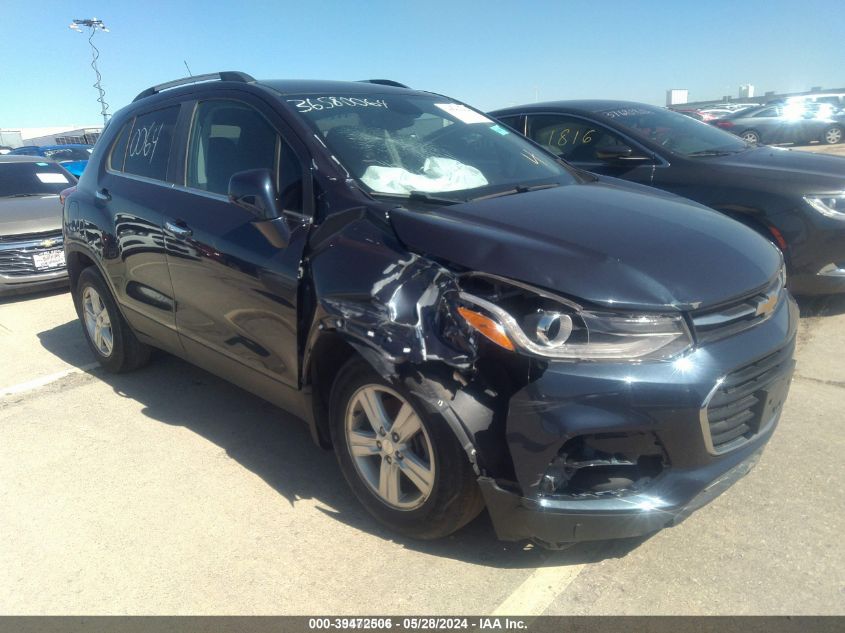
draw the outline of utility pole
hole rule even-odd
[[[101,75],[98,69],[97,62],[99,55],[99,51],[93,42],[93,38],[98,29],[108,33],[109,30],[102,21],[95,17],[90,19],[74,19],[69,26],[70,29],[81,33],[85,33],[84,29],[88,29],[89,33],[88,41],[91,47],[92,53],[92,61],[91,65],[95,73],[96,80],[94,86],[97,90],[99,95],[97,100],[101,106],[101,113],[105,127],[108,120],[108,104],[104,98],[105,93],[101,85]]]

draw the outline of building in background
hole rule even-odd
[[[792,97],[808,95],[831,94],[840,94],[845,93],[845,88],[827,89],[818,86],[812,87],[809,91],[785,93],[777,93],[773,91],[767,91],[761,96],[754,96],[755,87],[751,84],[740,86],[739,98],[728,95],[722,96],[721,98],[698,101],[690,101],[685,104],[688,106],[699,109],[716,106],[720,106],[734,102],[759,104],[760,105],[775,101],[782,101]],[[748,96],[743,96],[743,88],[749,89],[750,93]],[[673,91],[667,91],[667,99],[669,92]]]
[[[0,148],[12,148],[19,147],[23,145],[21,130],[13,129],[0,128]]]
[[[102,132],[103,126],[88,126],[84,127],[74,126],[60,126],[48,128],[33,128],[21,130],[23,138],[22,144],[39,146],[50,145],[81,144],[94,144]]]
[[[666,106],[685,104],[689,101],[688,100],[689,93],[688,89],[671,89],[666,91]]]
[[[745,100],[754,97],[755,89],[754,84],[742,84],[739,89],[739,100]]]

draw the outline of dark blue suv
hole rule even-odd
[[[641,186],[573,170],[544,149],[460,102],[390,82],[256,81],[241,72],[224,72],[151,87],[115,115],[95,148],[90,165],[64,204],[65,244],[74,300],[91,350],[110,371],[127,371],[146,363],[151,347],[160,348],[214,372],[306,420],[315,443],[333,450],[354,493],[378,521],[415,538],[438,538],[459,529],[487,506],[500,539],[533,538],[547,545],[642,534],[676,523],[748,471],[776,427],[792,374],[797,310],[786,290],[780,252],[754,231],[704,207]]]

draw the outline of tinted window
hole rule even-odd
[[[175,126],[179,111],[179,106],[174,106],[142,115],[137,117],[129,138],[124,168],[124,172],[159,180],[166,180],[169,155]]]
[[[245,170],[265,168],[275,172],[278,137],[275,131],[261,114],[249,106],[231,101],[207,101],[199,104],[195,114],[188,156],[188,165],[186,180],[188,186],[220,194],[227,194],[229,181],[233,174]],[[290,161],[289,154],[285,160]]]
[[[771,118],[779,116],[778,108],[771,107],[773,108],[768,108],[760,111],[752,116],[755,118]]]
[[[498,120],[504,124],[520,133],[523,133],[523,127],[519,125],[520,121],[519,122],[520,116],[508,116],[504,117],[498,117]]]
[[[563,115],[528,115],[530,138],[552,152],[571,162],[590,161],[598,160],[596,154],[597,150],[613,146],[627,146],[622,138],[603,127],[586,120],[575,117]]]
[[[54,163],[42,162],[11,162],[9,163],[0,163],[0,197],[45,194],[56,194],[75,183],[76,179]]]
[[[731,153],[743,151],[750,146],[734,135],[707,124],[666,109],[637,104],[635,105],[623,105],[613,109],[597,111],[596,115],[621,128],[635,139],[640,138],[657,144],[671,151],[688,156],[707,155],[714,153]]]
[[[109,168],[118,171],[123,171],[124,162],[129,135],[134,121],[130,120],[124,126],[112,145],[109,156]]]

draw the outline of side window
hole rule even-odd
[[[497,117],[499,121],[521,134],[524,132],[524,127],[519,125],[520,121],[520,115],[515,116]]]
[[[779,116],[779,112],[778,112],[777,108],[773,107],[772,108],[768,108],[759,112],[752,117],[756,118],[773,118]]]
[[[108,167],[115,171],[123,171],[127,145],[133,122],[133,120],[129,120],[123,127],[113,143],[109,153],[108,163]]]
[[[173,106],[141,115],[136,118],[128,142],[123,172],[160,180],[166,180],[167,170],[173,134],[179,111],[179,106]]]
[[[609,146],[628,146],[620,137],[601,126],[586,120],[564,115],[528,115],[529,137],[550,151],[570,162],[589,162],[599,160],[596,155],[597,150]]]
[[[277,133],[260,113],[247,105],[232,101],[217,100],[201,102],[196,108],[188,153],[186,180],[187,186],[223,195],[227,194],[229,180],[234,173],[251,169],[266,168],[275,173],[277,153],[280,141]],[[289,148],[280,155],[287,175],[292,168],[291,161],[296,159]],[[280,178],[279,185],[280,190],[291,183],[282,183]],[[298,177],[301,182],[301,169]],[[301,209],[301,190],[300,186],[300,205]]]

